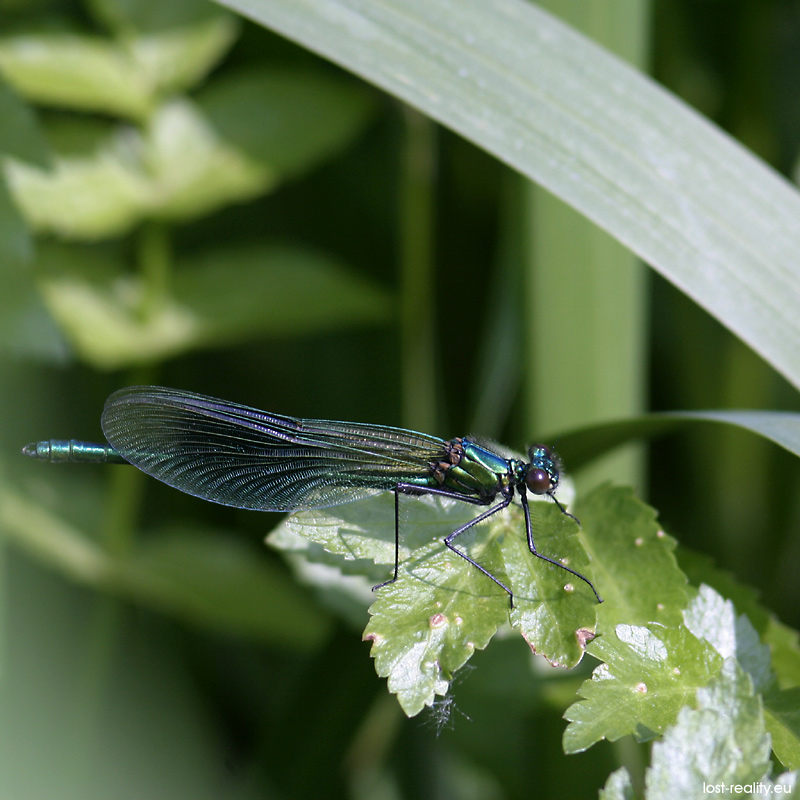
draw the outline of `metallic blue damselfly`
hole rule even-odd
[[[109,444],[95,444],[73,440],[51,440],[26,445],[24,454],[53,462],[91,462],[128,463],[168,485],[205,500],[246,509],[281,512],[328,507],[360,499],[380,491],[393,491],[395,500],[395,551],[393,576],[375,589],[397,581],[399,564],[399,495],[437,495],[488,508],[443,538],[444,544],[507,592],[513,604],[512,589],[454,544],[464,532],[504,509],[518,496],[524,513],[528,547],[533,555],[566,571],[588,584],[599,603],[601,599],[590,579],[536,549],[527,492],[550,497],[563,513],[571,517],[555,497],[560,475],[560,464],[549,448],[538,444],[528,450],[528,461],[506,458],[468,436],[447,440],[390,426],[287,417],[189,392],[143,385],[119,390],[107,399],[100,424]]]

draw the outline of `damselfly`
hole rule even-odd
[[[444,544],[507,592],[513,605],[513,593],[509,587],[454,544],[469,529],[508,507],[517,494],[523,509],[529,551],[536,557],[564,570],[585,582],[592,590],[598,602],[603,602],[589,579],[559,561],[538,552],[535,546],[527,492],[550,497],[564,514],[571,516],[554,496],[560,478],[559,461],[547,447],[537,444],[528,450],[528,461],[506,458],[467,436],[449,440],[389,426],[296,418],[274,414],[198,394],[165,388],[144,386],[126,388],[112,394],[105,403],[101,425],[109,444],[95,444],[73,440],[51,440],[26,445],[23,454],[49,461],[129,463],[166,484],[197,497],[238,508],[280,512],[329,507],[359,499],[380,491],[393,491],[395,506],[395,549],[393,577],[373,588],[378,589],[398,579],[400,538],[399,495],[437,495],[488,508],[443,538]]]

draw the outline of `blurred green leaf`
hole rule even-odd
[[[42,562],[57,569],[74,581],[95,586],[102,585],[108,578],[113,568],[112,560],[100,547],[67,522],[44,508],[38,500],[29,497],[9,486],[4,485],[0,490],[0,527],[5,536]]]
[[[61,332],[47,309],[37,288],[33,271],[29,268],[21,269],[19,265],[2,258],[0,253],[0,283],[2,287],[0,294],[0,352],[15,357],[62,364],[68,360],[69,349]],[[0,237],[2,237],[2,216],[0,212]]]
[[[697,691],[697,709],[682,708],[675,724],[665,733],[663,740],[653,745],[652,762],[646,773],[647,800],[670,800],[677,797],[702,797],[706,786],[764,783],[764,790],[773,784],[768,780],[770,741],[766,732],[759,698],[754,693],[748,676],[733,659],[728,659],[708,686]],[[787,786],[794,786],[794,777],[785,774],[778,781]]]
[[[140,280],[124,272],[114,252],[50,246],[43,248],[39,283],[48,308],[83,359],[101,369],[149,363],[199,348],[224,346],[256,336],[277,336],[325,330],[345,325],[382,323],[388,319],[392,310],[388,294],[380,288],[362,279],[323,254],[286,245],[251,245],[213,251],[181,261],[174,280],[174,292],[143,317],[141,309],[144,288]]]
[[[16,206],[9,192],[8,186],[4,177],[0,172],[0,258],[4,270],[13,270],[20,269],[26,262],[30,262],[33,254],[33,248],[26,223]]]
[[[796,255],[800,250],[800,194],[723,132],[640,73],[532,4],[521,0],[462,0],[455,10],[449,0],[405,0],[400,4],[377,4],[354,0],[217,0],[225,5],[321,54],[421,110],[542,185],[608,231],[716,317],[798,387],[800,383],[800,315],[800,287]]]
[[[224,13],[206,0],[171,0],[167,4],[161,0],[87,0],[87,6],[99,22],[121,36],[167,31],[195,26],[201,23],[219,19]]]
[[[284,74],[268,71],[231,79],[208,96],[209,114],[186,98],[173,99],[153,109],[142,131],[120,126],[102,138],[88,121],[81,150],[74,154],[57,156],[53,171],[46,171],[17,160],[8,161],[6,173],[16,198],[30,224],[38,230],[78,239],[91,240],[119,236],[147,219],[178,221],[204,216],[234,202],[247,201],[273,189],[282,180],[318,164],[346,145],[362,130],[371,107],[365,95],[337,79],[315,76],[310,72]],[[71,143],[81,137],[73,125]],[[85,152],[88,141],[95,143],[92,151]],[[251,138],[239,135],[247,129]]]
[[[190,310],[198,321],[202,342],[207,346],[243,340],[254,335],[289,335],[316,332],[342,326],[386,323],[392,316],[391,296],[383,288],[349,270],[332,257],[305,247],[280,244],[238,246],[205,251],[198,256],[179,260],[174,285],[175,299],[180,306]]]
[[[282,177],[306,171],[336,154],[362,130],[374,108],[372,96],[351,81],[317,71],[288,69],[284,67],[252,69],[245,71],[229,72],[198,91],[197,104],[222,140]]]
[[[238,20],[227,14],[216,14],[184,27],[175,27],[130,37],[123,40],[132,61],[159,97],[191,89],[200,83],[229,50],[236,38],[239,30]]]
[[[0,678],[0,742],[0,771],[3,797],[19,800],[103,800],[123,794],[151,798],[177,794],[197,800],[219,800],[219,785],[231,786],[231,767],[222,754],[220,726],[211,720],[208,700],[198,679],[199,650],[188,660],[186,642],[174,625],[153,624],[144,614],[108,614],[111,603],[73,585],[5,547],[4,569],[11,577],[4,589],[7,614],[4,634],[3,669]],[[116,627],[104,638],[94,625],[110,616]],[[228,796],[237,800],[256,800],[257,793],[233,790]]]
[[[194,625],[292,648],[307,649],[316,647],[327,632],[328,622],[289,578],[234,538],[206,530],[166,529],[143,541],[127,558],[115,560],[81,531],[35,501],[9,487],[0,490],[0,526],[5,536],[34,557],[77,582],[98,590],[126,597],[162,613],[177,617]]]
[[[125,233],[139,221],[150,200],[151,188],[136,159],[135,141],[129,133],[106,138],[91,156],[56,156],[52,171],[45,171],[16,160],[8,160],[5,165],[6,175],[16,200],[29,224],[38,231],[79,239],[100,239]]]
[[[32,111],[7,85],[0,74],[0,156],[4,162],[6,155],[44,167],[50,163],[49,149]],[[33,248],[25,221],[10,196],[5,176],[0,171],[0,261],[3,271],[12,271],[20,268],[22,264],[31,260]]]
[[[46,168],[50,163],[50,151],[46,140],[31,108],[17,96],[0,76],[0,153]]]
[[[184,219],[203,215],[229,203],[255,197],[274,185],[275,178],[270,171],[221,142],[188,100],[174,100],[159,108],[152,116],[143,135],[129,128],[120,128],[99,142],[92,154],[57,157],[53,172],[46,172],[18,161],[8,161],[6,172],[16,198],[29,222],[38,230],[84,240],[101,239],[121,235],[148,218]]]
[[[772,747],[776,755],[787,768],[794,769],[800,768],[800,686],[783,691],[774,687],[763,696],[765,724],[772,738]]]
[[[192,529],[160,529],[152,533],[126,561],[120,575],[122,582],[133,597],[162,612],[181,618],[194,625],[226,633],[299,649],[310,649],[318,646],[328,631],[327,620],[288,576],[232,535],[223,535],[217,531]]]

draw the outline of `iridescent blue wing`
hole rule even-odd
[[[443,457],[445,442],[438,438],[394,427],[321,420],[305,420],[279,415],[193,393],[158,387],[129,387],[113,393],[105,403],[101,424],[107,440],[126,460],[149,475],[187,493],[213,502],[249,509],[279,511],[326,507],[362,498],[377,491],[393,488],[398,482],[425,480],[431,473],[432,466]]]

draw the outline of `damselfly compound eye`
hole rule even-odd
[[[551,491],[556,487],[550,476],[544,469],[537,468],[530,469],[525,479],[525,483],[531,492],[538,495],[545,494]]]

